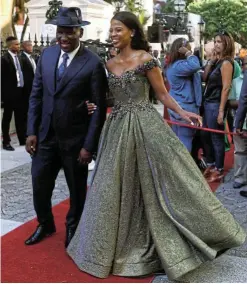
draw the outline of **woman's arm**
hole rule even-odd
[[[221,93],[221,99],[219,109],[219,113],[217,121],[219,124],[223,124],[224,114],[225,106],[228,100],[228,98],[231,87],[232,82],[233,66],[229,61],[224,61],[221,67],[222,85],[223,85]]]
[[[153,88],[158,99],[168,108],[172,110],[178,114],[185,120],[192,124],[194,124],[192,120],[194,119],[198,121],[201,126],[202,124],[201,118],[199,115],[192,113],[186,111],[181,108],[178,104],[170,95],[166,89],[163,80],[161,71],[159,67],[155,67],[146,72],[149,81]]]

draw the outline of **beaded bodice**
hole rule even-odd
[[[109,82],[109,88],[111,95],[114,99],[114,105],[111,116],[121,115],[121,116],[130,111],[135,111],[149,109],[153,108],[149,101],[149,93],[150,85],[148,80],[146,76],[146,71],[158,66],[160,65],[156,59],[151,59],[151,60],[143,64],[132,70],[129,70],[118,76],[110,72],[109,73],[108,84]]]

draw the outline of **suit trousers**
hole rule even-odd
[[[4,102],[4,108],[2,120],[2,122],[3,144],[7,144],[11,141],[9,133],[10,127],[10,123],[12,118],[13,112],[14,114],[16,131],[18,138],[20,144],[24,144],[26,139],[26,134],[27,116],[27,112],[28,110],[26,105],[22,98],[22,94],[23,90],[22,88],[16,88],[16,94],[15,92],[16,101],[14,98],[11,102],[9,101]]]
[[[44,224],[53,222],[52,206],[51,201],[53,190],[55,186],[55,181],[57,177],[59,170],[63,168],[70,194],[70,207],[66,217],[66,226],[72,228],[76,228],[79,222],[83,209],[86,196],[88,171],[88,165],[80,165],[77,160],[79,155],[79,151],[68,151],[64,150],[59,146],[59,142],[54,134],[49,134],[48,138],[40,143],[39,143],[35,153],[32,159],[32,171],[33,194],[34,206],[37,216],[38,221],[40,224]]]
[[[247,138],[239,136],[235,136],[233,137],[235,150],[234,153],[234,181],[238,183],[245,184],[247,184]],[[244,132],[247,134],[247,131]]]

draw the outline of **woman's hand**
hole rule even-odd
[[[178,51],[180,53],[185,55],[186,53],[190,51],[190,50],[185,47],[180,47]]]
[[[94,112],[97,108],[97,106],[93,103],[88,102],[90,101],[86,101],[86,105],[88,110],[88,114],[90,115],[94,113]]]
[[[184,111],[186,110],[181,110],[180,114],[179,112],[180,117],[188,122],[192,125],[200,126],[201,128],[202,124],[202,117],[197,114],[190,112]]]
[[[224,112],[223,111],[219,111],[218,117],[217,118],[217,122],[219,125],[223,125],[224,123]]]
[[[210,59],[211,62],[216,62],[218,58],[217,54],[214,48],[213,47]]]

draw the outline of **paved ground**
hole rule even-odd
[[[15,137],[13,137],[13,144],[16,148],[15,152],[1,151],[1,162],[2,182],[1,199],[2,203],[1,208],[1,233],[2,235],[23,223],[31,219],[35,216],[32,203],[32,191],[30,171],[31,167],[30,158],[25,152],[24,147],[19,147]],[[224,255],[212,262],[206,263],[197,270],[184,278],[182,282],[201,283],[247,283],[247,242],[242,247],[230,250]],[[247,205],[247,199],[239,195],[239,190],[233,189],[232,185],[233,173],[231,170],[226,177],[224,182],[216,192],[217,196],[225,206],[247,231],[247,215],[246,211]],[[68,190],[62,170],[57,179],[52,201],[55,205],[68,197]],[[160,275],[155,278],[153,282],[158,283],[168,283],[169,281],[165,275]],[[247,186],[241,189],[247,190]],[[162,109],[159,105],[159,110],[162,111]]]
[[[238,248],[232,249],[228,251],[223,255],[211,262],[208,262],[204,264],[198,269],[182,278],[180,282],[199,283],[247,283],[247,240],[244,245]],[[240,190],[247,190],[247,186],[243,187],[240,189],[233,189],[232,185],[233,179],[233,170],[231,170],[224,179],[224,183],[216,190],[216,195],[219,199],[224,205],[247,231],[247,198],[242,197],[238,194]],[[171,283],[165,275],[159,275],[154,279],[153,283]]]

